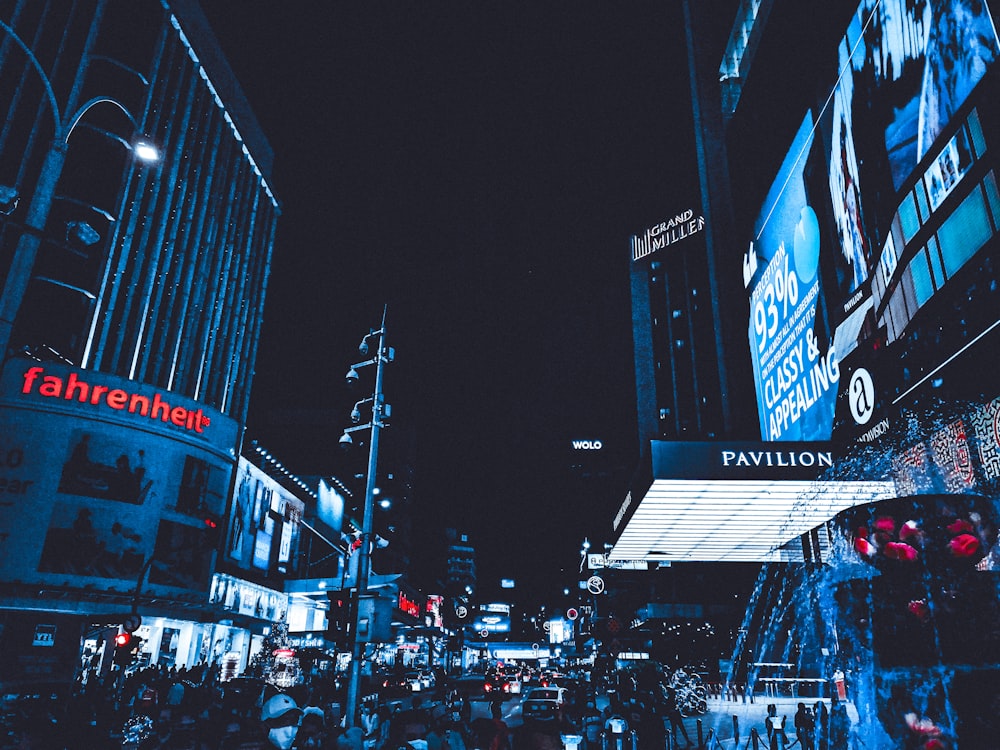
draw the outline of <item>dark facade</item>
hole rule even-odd
[[[13,2],[0,11],[0,227],[0,454],[0,484],[5,502],[0,513],[0,603],[8,633],[33,630],[25,616],[46,624],[57,613],[74,613],[77,624],[109,622],[130,609],[176,622],[215,617],[209,595],[240,453],[279,205],[269,184],[273,155],[196,2],[93,0],[76,3]],[[176,663],[216,653],[209,635],[188,629],[179,636],[187,652]],[[73,641],[72,627],[60,621],[56,642]],[[155,160],[140,161],[143,146],[156,147]],[[170,625],[163,630],[164,644],[176,643]],[[20,677],[7,671],[5,684]]]
[[[712,20],[694,31],[688,22],[689,53],[694,111],[695,139],[691,144],[678,144],[679,149],[694,149],[697,159],[689,172],[684,169],[685,159],[678,159],[676,179],[700,183],[700,204],[676,207],[674,214],[664,214],[663,221],[632,237],[630,251],[634,357],[636,376],[639,444],[645,452],[649,440],[741,439],[753,436],[745,426],[753,420],[752,396],[743,334],[738,327],[743,305],[740,300],[739,269],[731,264],[730,206],[723,189],[726,184],[725,162],[711,139],[722,132],[718,109],[703,101],[703,83],[698,76],[708,49],[724,45],[729,27],[718,20],[731,17],[734,1],[703,11]]]

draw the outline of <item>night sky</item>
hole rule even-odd
[[[613,482],[582,482],[569,471],[571,438],[601,439],[606,447],[596,464],[631,468],[636,450],[631,330],[628,288],[629,236],[698,204],[680,1],[602,2],[409,3],[245,0],[202,0],[205,11],[275,153],[274,189],[282,205],[249,420],[249,432],[296,473],[305,475],[342,470],[347,460],[337,442],[354,402],[371,392],[348,393],[342,375],[360,357],[356,346],[388,304],[388,342],[397,351],[384,385],[393,416],[380,471],[409,454],[413,473],[418,558],[435,528],[455,524],[471,533],[486,586],[501,576],[557,581],[559,567],[575,578],[581,540],[608,541],[611,519],[625,492]]]

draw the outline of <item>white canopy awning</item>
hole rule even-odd
[[[782,547],[848,508],[896,496],[893,481],[845,481],[746,479],[656,479],[652,483],[626,524],[608,556],[610,560],[691,561],[774,562],[790,559]]]

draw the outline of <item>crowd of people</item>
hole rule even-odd
[[[694,746],[670,687],[659,682],[647,689],[633,679],[625,690],[611,689],[608,703],[599,709],[593,689],[568,690],[565,705],[547,717],[527,718],[512,729],[504,719],[504,702],[497,699],[474,710],[471,698],[450,690],[439,700],[424,700],[419,694],[405,701],[382,702],[370,695],[361,704],[358,726],[346,727],[336,695],[323,690],[323,680],[281,691],[260,682],[220,682],[218,671],[198,665],[190,670],[150,666],[125,676],[116,671],[102,677],[93,673],[75,683],[70,694],[23,704],[8,722],[7,746],[40,750],[101,750],[123,748],[131,750],[371,750],[574,750],[602,750],[605,746],[627,750],[659,750]],[[805,750],[837,750],[845,746],[848,723],[842,704],[835,700],[829,712],[824,701],[810,707],[801,702],[791,721],[769,705],[763,728],[768,750],[783,750],[797,743]]]

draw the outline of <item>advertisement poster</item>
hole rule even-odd
[[[962,182],[973,160],[967,134],[961,130],[943,143],[940,138],[1000,53],[1000,41],[986,4],[972,0],[863,0],[856,8],[836,50],[831,49],[829,69],[839,72],[817,112],[807,111],[760,208],[744,267],[750,298],[749,338],[755,378],[761,436],[765,440],[825,440],[831,437],[842,368],[849,376],[854,370],[851,357],[863,341],[885,323],[874,318],[873,279],[891,278],[917,230]],[[909,309],[926,303],[936,287],[915,279]],[[979,245],[950,250],[961,257],[951,261],[942,239],[944,266],[951,274]],[[912,316],[912,309],[896,315],[887,340],[894,341]],[[927,190],[915,189],[916,198],[907,198],[918,169]],[[817,306],[822,300],[830,332],[818,323]]]
[[[820,230],[816,214],[808,202],[803,175],[806,159],[813,142],[813,119],[810,113],[804,119],[768,195],[756,225],[753,252],[765,262],[750,289],[750,342],[762,439],[766,441],[812,441],[829,439],[832,429],[839,368],[835,349],[819,339],[816,330],[816,310],[821,289],[819,274]]]
[[[846,273],[840,273],[841,298],[845,300],[865,282],[882,249],[874,232],[879,216],[895,210],[895,196],[1000,53],[1000,47],[993,21],[985,4],[974,0],[865,0],[859,6],[839,46],[837,69],[843,72],[835,88],[829,114],[832,132],[829,171],[830,192]],[[948,167],[932,182],[930,200],[935,209],[961,176]]]
[[[223,557],[223,561],[235,570],[245,572],[257,571],[265,576],[273,572],[287,573],[294,564],[300,533],[300,523],[304,510],[304,503],[257,467],[241,457],[238,466],[235,487]]]

